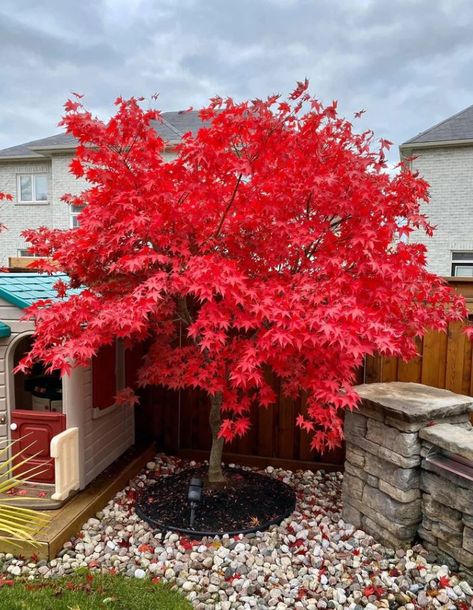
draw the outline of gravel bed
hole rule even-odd
[[[298,500],[296,511],[278,526],[272,526],[268,531],[240,537],[190,540],[173,533],[157,534],[135,515],[133,506],[139,489],[149,481],[195,464],[160,455],[134,481],[85,524],[77,537],[67,542],[57,558],[49,562],[15,558],[0,553],[0,570],[5,577],[52,578],[71,573],[78,568],[119,572],[138,578],[158,578],[179,588],[198,610],[265,610],[347,608],[354,610],[384,608],[407,610],[438,608],[467,610],[472,607],[473,590],[461,576],[452,574],[446,565],[437,565],[434,558],[419,545],[407,550],[385,548],[368,535],[344,522],[340,517],[342,474],[305,471],[292,472],[268,467],[264,472],[294,486]]]

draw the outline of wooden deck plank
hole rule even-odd
[[[79,531],[84,523],[102,509],[113,496],[127,485],[129,480],[133,478],[143,467],[147,462],[154,458],[156,452],[154,446],[149,445],[144,447],[136,447],[126,453],[117,460],[82,491],[77,494],[61,508],[47,512],[51,517],[50,523],[44,528],[39,531],[36,537],[37,546],[21,543],[15,547],[9,539],[0,540],[0,552],[9,552],[29,558],[34,552],[40,559],[50,559],[54,558],[68,539]]]

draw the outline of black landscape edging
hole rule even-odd
[[[196,530],[178,526],[166,525],[160,522],[147,514],[143,509],[140,502],[143,496],[150,492],[144,489],[138,498],[135,505],[135,511],[138,516],[161,533],[172,532],[184,535],[192,539],[200,539],[204,537],[211,537],[227,535],[229,536],[244,535],[266,530],[273,525],[277,525],[292,514],[296,507],[296,495],[292,487],[281,481],[270,477],[266,478],[271,479],[279,486],[284,486],[290,491],[293,496],[293,502],[281,514],[254,527],[230,530],[208,531]],[[248,472],[241,469],[232,469],[233,472]],[[268,476],[258,473],[253,473],[263,477]],[[182,474],[182,471],[175,474]],[[189,473],[193,470],[189,468]],[[175,475],[168,475],[171,477]]]

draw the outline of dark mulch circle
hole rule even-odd
[[[294,511],[296,502],[295,492],[290,486],[274,478],[243,469],[225,468],[226,483],[215,488],[205,483],[207,468],[201,467],[186,470],[174,475],[162,478],[145,489],[137,500],[135,508],[138,515],[154,527],[162,531],[176,531],[195,538],[226,534],[233,535],[266,529],[271,525],[279,523]],[[192,477],[201,478],[204,482],[202,500],[197,507],[194,527],[190,529],[190,505],[187,499],[189,484]]]

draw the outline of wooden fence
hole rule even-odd
[[[304,468],[323,467],[330,469],[340,468],[344,458],[344,447],[321,456],[310,451],[310,438],[296,426],[296,417],[299,412],[304,412],[304,402],[286,399],[280,393],[277,380],[273,380],[273,385],[278,395],[278,402],[273,408],[255,409],[251,415],[251,429],[244,437],[235,441],[226,447],[226,459],[240,463],[267,464]],[[419,356],[407,363],[391,358],[369,358],[360,374],[360,382],[397,381],[411,381],[441,388],[446,388],[458,393],[473,395],[473,354],[472,345],[463,334],[461,323],[450,324],[448,334],[429,333],[419,345]],[[139,437],[154,438],[161,450],[189,457],[199,458],[207,457],[210,446],[210,434],[208,422],[209,403],[204,395],[198,392],[168,392],[159,388],[152,388],[144,394],[141,407],[137,412],[137,433]],[[473,279],[451,278],[451,284],[465,296],[473,312]]]
[[[313,468],[314,466],[337,470],[344,461],[344,451],[343,447],[320,456],[310,450],[310,437],[296,425],[296,416],[305,409],[302,400],[295,401],[285,398],[280,393],[277,381],[273,383],[278,395],[278,403],[272,407],[254,409],[251,414],[251,428],[246,435],[225,446],[225,460],[260,465],[277,465],[283,467]],[[189,391],[178,393],[168,392],[159,388],[154,388],[146,393],[144,404],[137,411],[137,435],[142,438],[147,436],[156,440],[158,448],[164,451],[195,459],[207,457],[210,448],[211,438],[208,422],[209,408],[208,398],[202,393],[195,391]]]
[[[464,323],[457,322],[449,325],[448,333],[428,333],[423,340],[418,341],[418,356],[407,363],[399,359],[375,357],[367,359],[364,378],[365,383],[391,381],[401,381],[422,383],[426,385],[447,389],[457,393],[473,396],[473,355],[472,342],[468,340],[463,331]],[[467,278],[449,278],[449,284],[465,296],[469,310],[473,312],[473,279]]]

